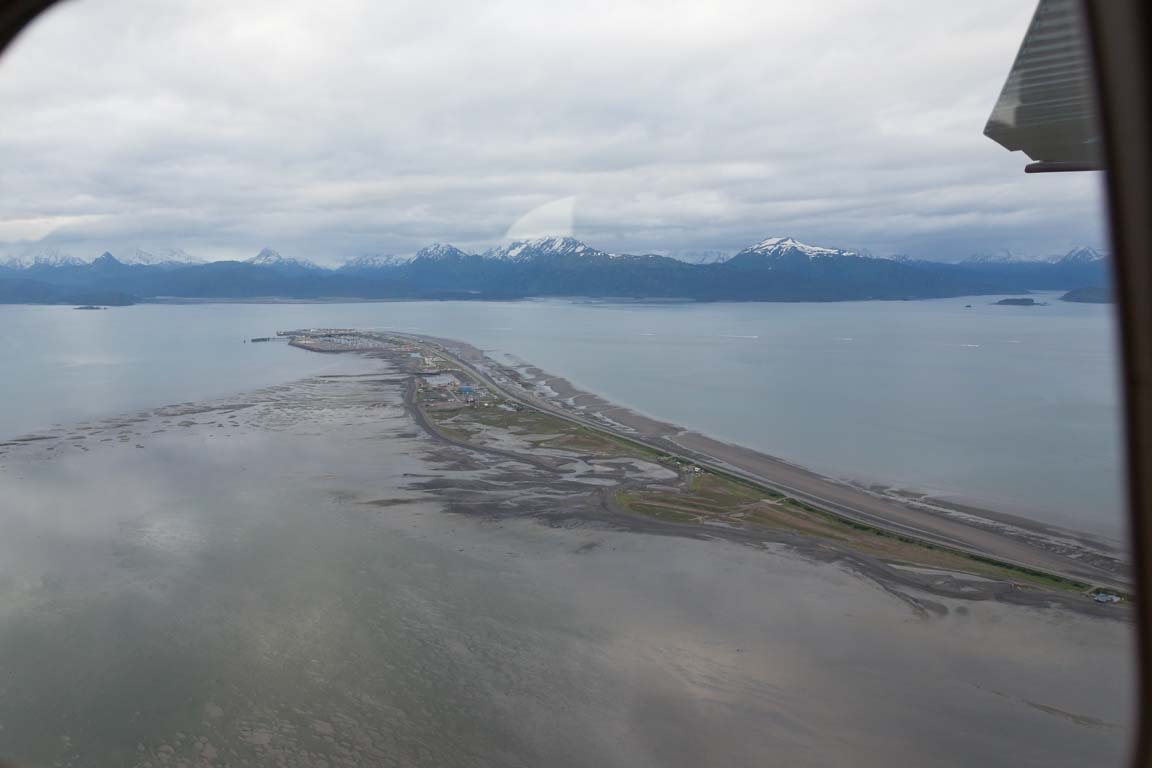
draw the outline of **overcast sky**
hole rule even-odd
[[[332,264],[363,253],[408,253],[435,240],[475,249],[498,243],[532,209],[575,214],[572,234],[601,249],[626,252],[736,250],[771,235],[791,235],[809,243],[949,259],[1007,248],[1033,256],[1105,244],[1097,173],[1024,175],[1026,160],[981,135],[1035,6],[1034,1],[782,0],[601,1],[291,0],[73,0],[44,16],[0,60],[0,256],[49,245],[88,259],[108,250],[178,248],[207,259],[249,257],[268,244],[286,255]],[[563,230],[565,215],[531,217],[512,231]]]

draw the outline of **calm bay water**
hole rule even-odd
[[[1053,302],[1044,307],[1000,307],[985,298],[930,301],[817,304],[635,304],[538,301],[508,303],[436,302],[352,304],[150,305],[83,313],[64,307],[0,307],[0,347],[5,363],[0,435],[11,436],[78,419],[240,391],[328,369],[335,360],[274,344],[243,344],[242,340],[292,327],[329,326],[407,330],[462,339],[495,353],[515,356],[638,411],[787,459],[839,477],[878,482],[943,495],[1107,536],[1121,538],[1120,440],[1114,332],[1110,307]]]

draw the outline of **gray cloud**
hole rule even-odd
[[[495,0],[487,3],[254,0],[232,2],[81,0],[57,8],[41,20],[0,60],[0,98],[7,120],[0,138],[0,252],[21,250],[37,239],[88,258],[106,249],[180,247],[205,258],[247,257],[267,243],[286,254],[331,263],[366,252],[409,252],[434,240],[477,248],[497,242],[512,223],[537,205],[574,195],[577,236],[603,249],[641,252],[739,248],[771,234],[790,234],[811,242],[939,259],[1002,248],[1038,255],[1103,241],[1100,180],[1091,174],[1024,176],[1024,156],[1006,152],[980,134],[1035,5],[1027,0],[942,4],[879,0],[656,2]]]

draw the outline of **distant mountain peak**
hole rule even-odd
[[[799,242],[791,237],[781,237],[780,236],[767,238],[751,248],[753,250],[757,250],[771,248],[793,244]]]
[[[339,269],[344,270],[356,270],[379,269],[389,268],[399,266],[407,262],[408,260],[394,255],[386,254],[365,254],[347,260]]]
[[[463,258],[469,255],[460,249],[449,244],[434,243],[419,250],[415,255],[413,260],[432,260],[437,261]]]
[[[564,252],[591,250],[588,245],[573,237],[569,236],[550,236],[548,237],[541,237],[520,241],[526,245],[537,249]]]
[[[503,245],[491,248],[483,253],[483,257],[487,259],[510,261],[525,261],[549,255],[608,255],[570,236],[544,237],[513,241]]]
[[[24,269],[34,267],[53,267],[80,266],[86,264],[83,260],[70,255],[56,248],[49,247],[43,248],[28,249],[21,254],[8,257],[2,261],[3,266],[13,269]]]
[[[281,263],[286,260],[280,253],[268,247],[264,247],[256,256],[248,260],[248,263],[256,265],[272,265]]]
[[[265,247],[254,257],[248,260],[247,263],[258,266],[281,267],[295,267],[312,270],[317,270],[321,268],[309,260],[289,258],[285,257],[275,250],[269,247]]]
[[[108,251],[105,251],[92,262],[92,267],[104,267],[121,266],[124,264],[116,258],[113,254]]]
[[[789,255],[793,256],[802,255],[809,258],[841,256],[856,256],[856,252],[840,249],[809,245],[801,242],[792,237],[770,237],[741,252],[746,254],[751,253],[777,258]]]
[[[161,249],[155,252],[150,252],[137,247],[130,255],[122,256],[118,260],[125,264],[144,266],[163,266],[193,264],[202,264],[203,261],[178,248]]]
[[[139,248],[136,248],[132,253],[122,259],[123,263],[137,265],[154,265],[159,263],[159,259],[152,253]]]
[[[367,254],[347,260],[342,273],[284,256],[268,247],[242,265],[229,261],[214,268],[174,269],[152,262],[169,260],[171,254],[137,251],[121,260],[106,252],[89,266],[66,266],[77,262],[61,253],[23,252],[20,264],[65,264],[59,269],[47,267],[18,275],[5,269],[6,283],[40,283],[53,289],[46,294],[18,293],[28,301],[94,290],[154,296],[248,297],[252,296],[389,298],[424,297],[515,298],[534,296],[569,296],[750,301],[818,301],[926,298],[1092,285],[1106,268],[1105,255],[1091,248],[1075,248],[1056,262],[1028,262],[1006,268],[952,265],[925,261],[904,265],[899,257],[875,258],[866,251],[809,245],[787,236],[766,238],[717,264],[691,265],[663,255],[612,254],[570,237],[541,237],[505,242],[478,256],[446,243],[421,248],[413,261],[382,254]]]
[[[156,256],[167,262],[196,263],[204,263],[204,259],[191,255],[181,248],[164,248],[156,252]]]
[[[1057,257],[1051,260],[1057,263],[1066,264],[1088,264],[1103,261],[1107,259],[1106,254],[1094,248],[1086,246],[1081,246],[1072,249],[1066,254],[1061,257]]]

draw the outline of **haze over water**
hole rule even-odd
[[[404,330],[457,338],[493,352],[522,359],[616,402],[668,421],[842,477],[924,491],[1118,539],[1122,537],[1119,412],[1113,327],[1110,307],[1052,302],[1046,307],[1001,307],[984,297],[930,301],[811,304],[629,304],[556,301],[140,306],[90,313],[59,307],[0,307],[6,398],[0,402],[0,436],[9,437],[80,418],[220,395],[297,378],[335,364],[332,359],[273,344],[241,344],[244,339],[296,327],[329,326]]]

